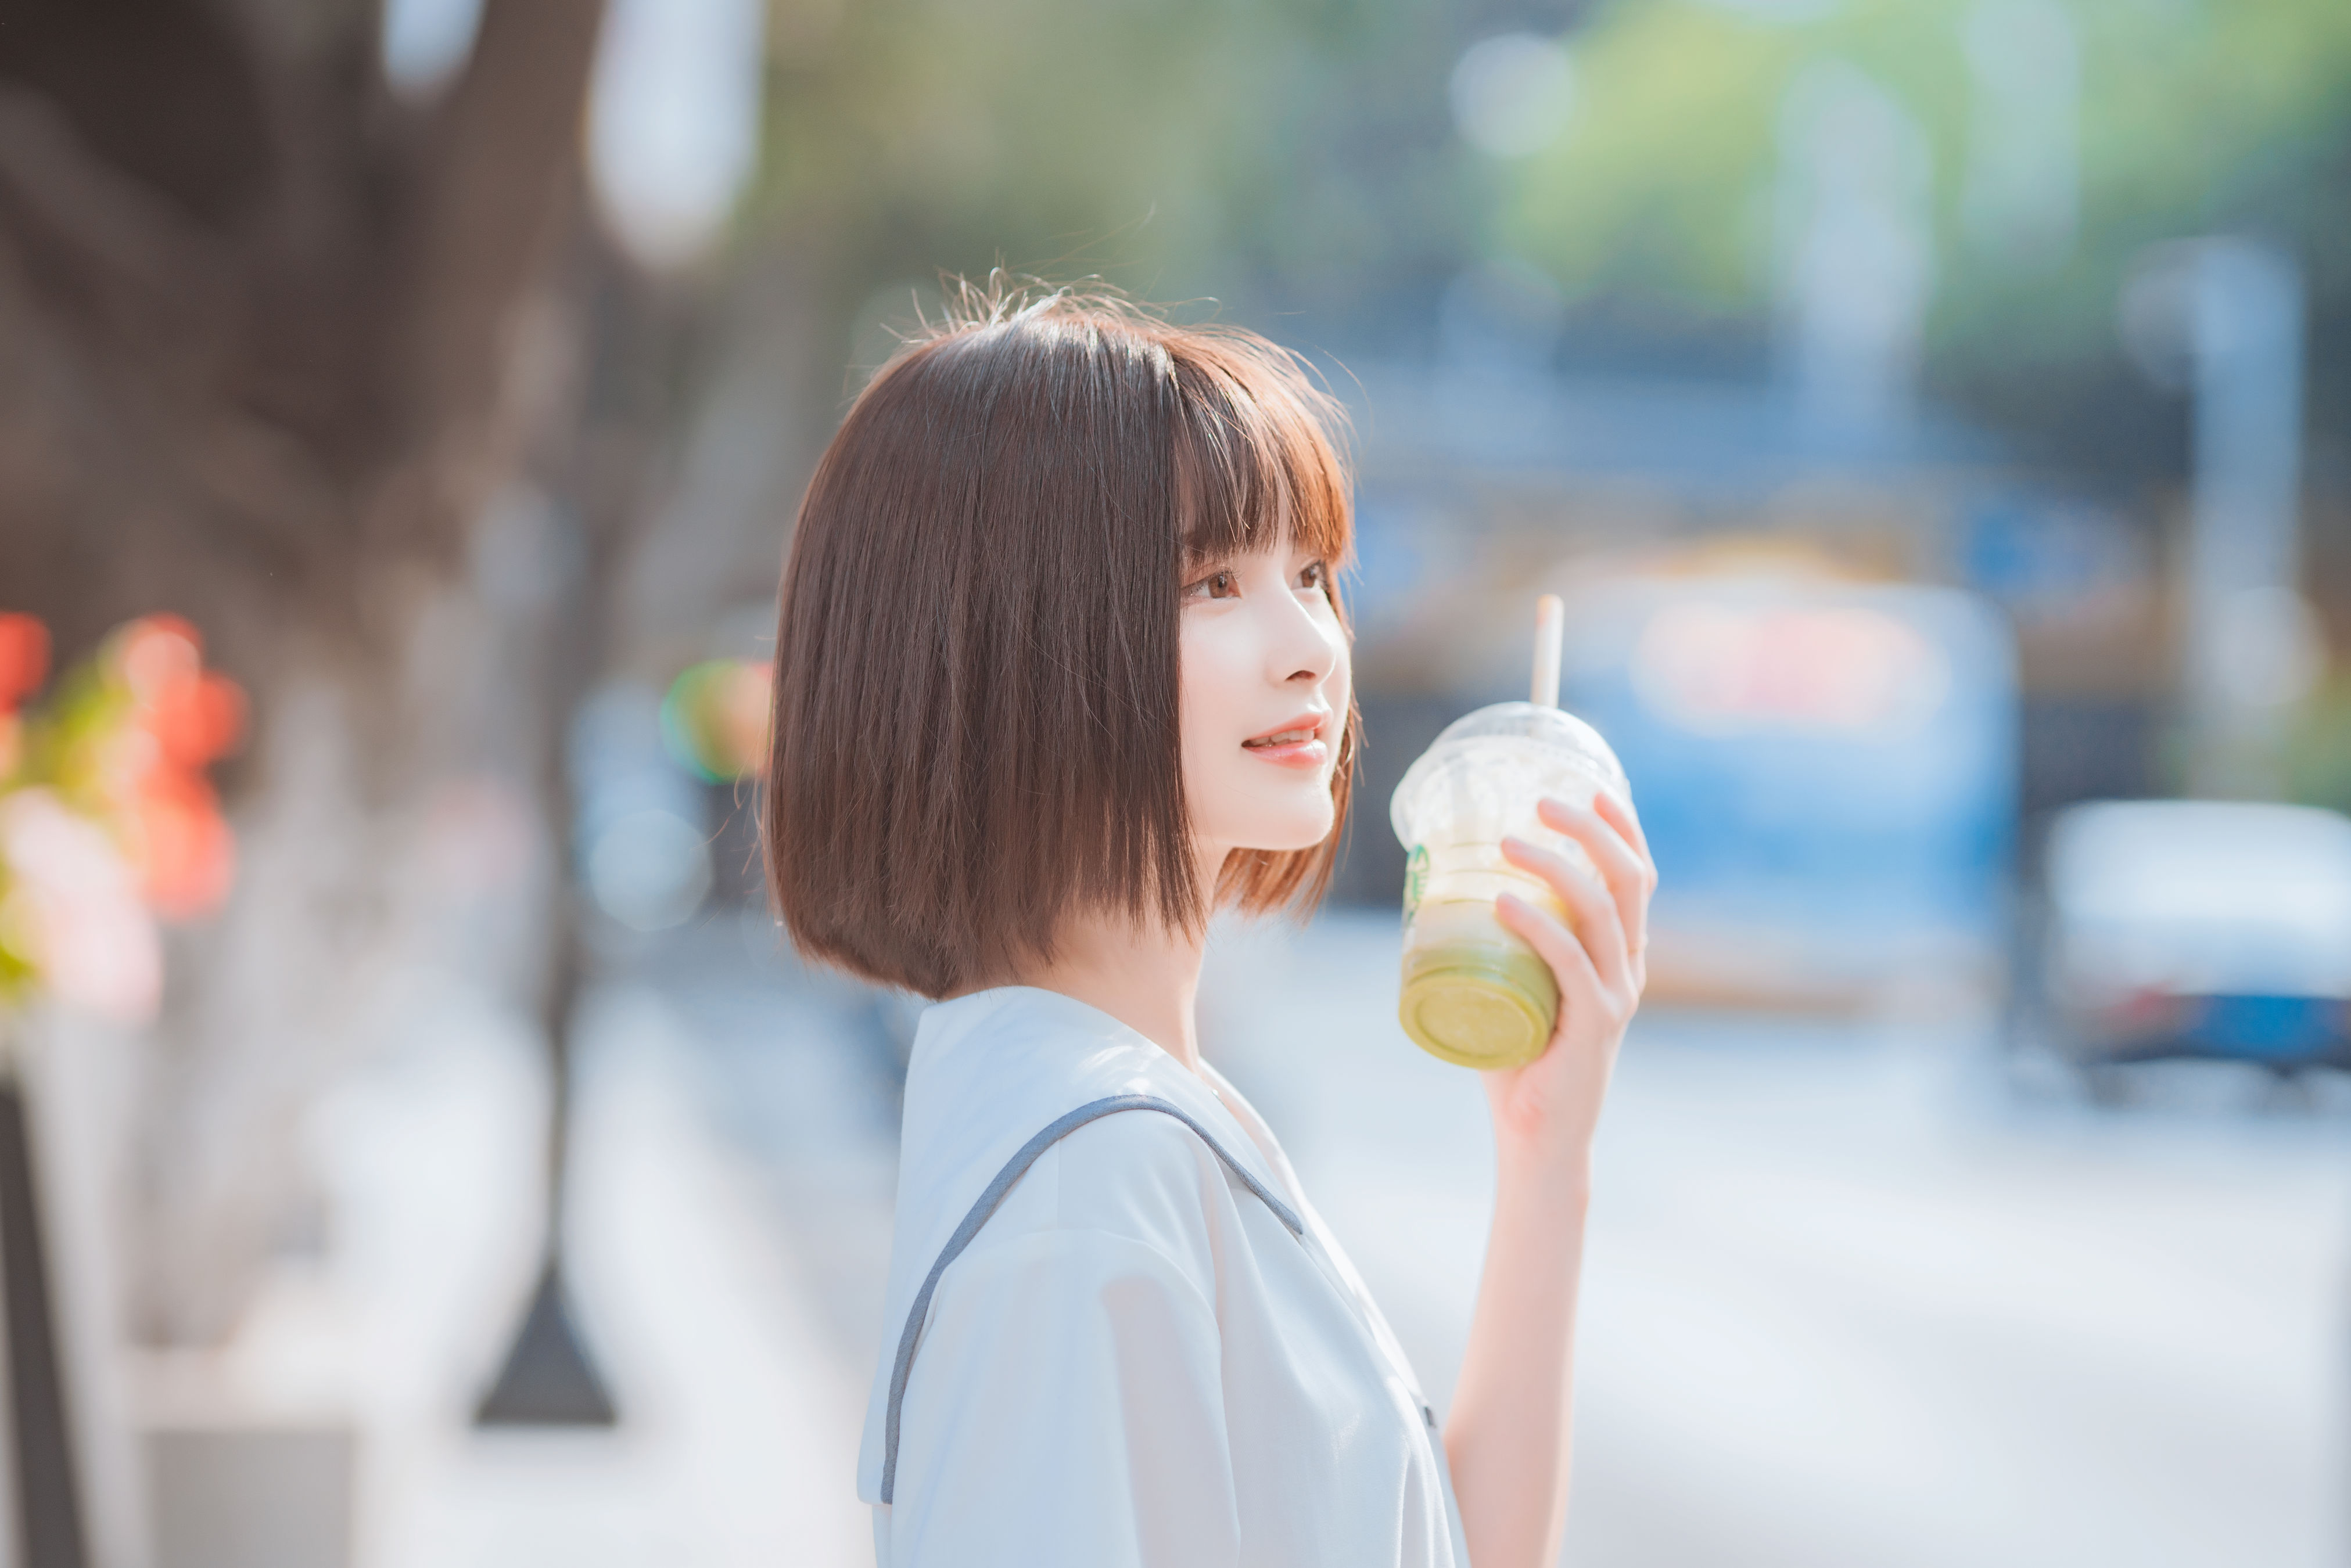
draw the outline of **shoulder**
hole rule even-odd
[[[1088,1191],[1113,1193],[1129,1201],[1187,1203],[1196,1209],[1206,1202],[1228,1203],[1222,1165],[1207,1135],[1178,1107],[1136,1106],[1094,1116],[1063,1136],[1055,1145],[1065,1179],[1078,1178],[1075,1190],[1064,1194],[1065,1206],[1073,1200],[1081,1206]]]
[[[1214,1296],[1214,1263],[1225,1237],[1238,1230],[1238,1202],[1254,1201],[1231,1189],[1218,1158],[1201,1133],[1177,1116],[1140,1106],[1096,1116],[1057,1138],[1009,1192],[976,1242],[973,1251],[1005,1249],[1033,1252],[1021,1239],[1057,1232],[1056,1256],[1095,1246],[1106,1253],[1122,1253],[1139,1246],[1165,1259],[1204,1295]]]

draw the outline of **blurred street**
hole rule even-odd
[[[2345,1552],[2346,1279],[2351,1277],[2351,1093],[2330,1082],[2288,1106],[2218,1068],[2147,1078],[2140,1102],[2119,1111],[2007,1084],[1983,1021],[1847,1023],[1663,1012],[1635,1024],[1604,1131],[1583,1336],[1577,1486],[1566,1561],[1614,1568],[2035,1564],[2333,1566]],[[1380,911],[1337,910],[1307,929],[1236,928],[1222,933],[1202,998],[1207,1046],[1280,1132],[1319,1207],[1345,1240],[1442,1408],[1465,1334],[1489,1193],[1485,1114],[1473,1079],[1410,1048],[1393,1023],[1395,921]],[[862,1384],[876,1348],[893,1158],[893,1019],[858,990],[764,953],[758,931],[717,922],[672,938],[646,971],[666,1034],[696,1064],[707,1109],[762,1173],[770,1220],[845,1379]],[[862,1411],[833,1398],[837,1434],[810,1445],[847,1479]]]
[[[1585,1278],[1569,1562],[1592,1568],[2351,1568],[2351,6],[2339,0],[1196,6],[751,0],[17,0],[0,27],[0,1568],[871,1568],[853,1475],[891,1246],[904,1057],[920,1007],[800,963],[771,924],[766,845],[810,806],[772,717],[814,707],[792,649],[867,659],[794,584],[834,524],[802,505],[855,400],[930,335],[987,332],[1061,290],[1120,296],[1171,327],[1259,332],[1330,393],[1351,518],[1325,579],[1349,630],[1354,770],[1325,911],[1306,926],[1218,927],[1199,1000],[1204,1050],[1259,1104],[1444,1408],[1486,1246],[1492,1150],[1479,1081],[1415,1049],[1396,1024],[1399,896],[1445,838],[1392,810],[1406,771],[1467,714],[1541,691],[1604,737],[1630,783],[1656,867],[1649,991],[1603,1118]],[[987,691],[1025,714],[1019,648],[1084,574],[1050,570],[986,604],[950,586],[872,660],[870,691]],[[1191,656],[1134,622],[1088,646],[1160,650],[1084,671],[1086,712],[1154,713]],[[987,510],[909,513],[1010,563],[1054,563],[1140,518],[1028,539],[1042,509]],[[941,800],[997,766],[934,766],[909,748],[849,794]],[[893,732],[1011,758],[1034,737],[996,722]],[[844,492],[839,525],[877,528],[892,490]],[[1019,605],[1019,638],[928,635]],[[1107,761],[1138,780],[1191,735]]]

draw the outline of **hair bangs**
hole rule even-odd
[[[1340,442],[1348,428],[1343,410],[1293,354],[1262,340],[1202,335],[1176,366],[1180,413],[1175,444],[1185,561],[1188,566],[1259,550],[1298,545],[1328,559],[1335,570],[1348,560],[1353,544],[1352,512]]]

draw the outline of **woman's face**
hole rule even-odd
[[[1329,593],[1330,566],[1321,556],[1286,545],[1205,564],[1190,572],[1183,594],[1181,643],[1181,730],[1185,792],[1196,845],[1211,875],[1229,849],[1298,850],[1321,843],[1335,826],[1331,785],[1350,705],[1351,675],[1347,638]]]

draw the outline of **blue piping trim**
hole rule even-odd
[[[879,1493],[883,1504],[893,1502],[903,1401],[928,1307],[944,1271],[967,1248],[1013,1185],[1048,1147],[1079,1127],[1110,1115],[1133,1110],[1149,1110],[1170,1116],[1188,1127],[1249,1190],[1257,1196],[1297,1239],[1304,1240],[1304,1228],[1299,1217],[1228,1152],[1196,1119],[1173,1103],[1148,1095],[1110,1096],[1078,1107],[1048,1125],[1017,1151],[981,1193],[940,1252],[917,1293],[901,1335],[893,1365],[887,1406],[884,1463]]]

